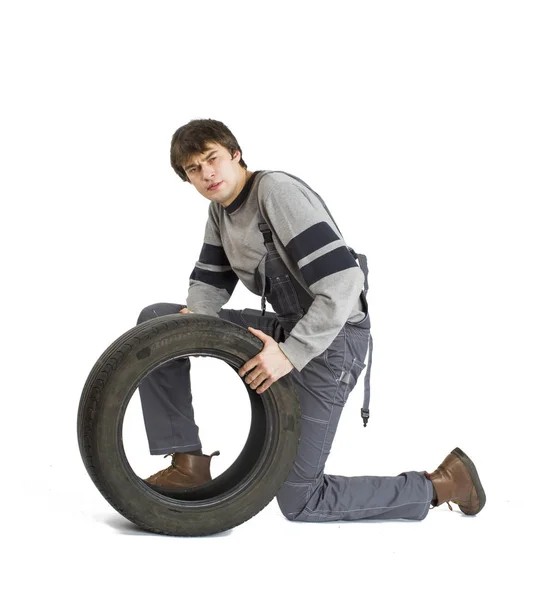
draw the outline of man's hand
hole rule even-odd
[[[182,309],[178,312],[180,313],[184,313],[182,314],[189,313],[193,313],[193,311],[192,311],[185,307],[185,308]]]
[[[238,372],[241,378],[247,373],[249,373],[244,381],[253,389],[256,389],[258,394],[265,392],[273,383],[285,375],[292,371],[294,367],[273,338],[254,328],[248,326],[248,330],[261,340],[264,344],[264,349],[259,353],[244,364]]]

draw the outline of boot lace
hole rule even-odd
[[[174,458],[173,458],[171,463],[167,468],[163,469],[151,476],[157,478],[168,474],[171,472],[176,468],[173,463]],[[167,458],[169,456],[174,457],[174,452],[173,453],[164,455],[164,458]]]

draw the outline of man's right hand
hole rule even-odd
[[[185,308],[182,309],[178,312],[180,313],[184,313],[182,314],[189,313],[193,313],[193,311],[192,311],[185,307]]]

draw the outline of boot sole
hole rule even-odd
[[[471,459],[459,448],[457,447],[451,453],[458,457],[469,471],[479,499],[479,507],[477,511],[473,513],[463,513],[469,515],[476,515],[482,510],[486,502],[486,496],[475,466]]]
[[[146,485],[154,491],[164,496],[176,499],[183,499],[191,493],[189,492],[194,492],[206,484],[202,484],[197,486],[190,487],[174,488],[167,488],[155,485],[147,482],[143,480]]]

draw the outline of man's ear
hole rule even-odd
[[[241,154],[239,150],[236,150],[232,158],[232,160],[233,160],[237,159],[239,163],[241,156]]]

